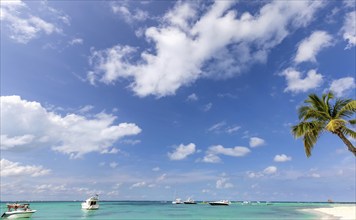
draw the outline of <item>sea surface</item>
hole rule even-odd
[[[208,204],[200,203],[193,205],[174,205],[170,202],[144,201],[100,201],[100,206],[99,210],[87,211],[81,209],[81,202],[30,202],[31,209],[37,210],[30,219],[65,220],[83,219],[94,220],[110,220],[114,219],[141,220],[214,220],[231,220],[235,219],[246,220],[262,219],[269,220],[299,220],[297,219],[316,220],[321,218],[317,216],[300,211],[300,209],[326,207],[330,207],[330,205],[325,203],[272,203],[268,205],[262,202],[245,205],[240,202],[234,202],[229,206],[212,206]],[[1,215],[6,209],[6,202],[1,202]]]

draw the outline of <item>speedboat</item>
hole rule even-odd
[[[215,206],[227,206],[231,204],[231,202],[227,200],[218,200],[220,201],[209,202],[210,205]]]
[[[179,198],[175,199],[173,202],[172,200],[172,204],[184,204],[184,202]]]
[[[99,205],[98,201],[99,203],[98,195],[94,195],[96,196],[93,196],[87,199],[85,202],[81,203],[82,209],[90,210],[94,210],[99,209]]]
[[[3,213],[1,217],[4,218],[12,219],[19,218],[29,218],[33,215],[32,214],[36,212],[36,210],[31,210],[28,203],[24,204],[21,204],[15,203],[13,204],[7,204],[8,211]]]
[[[197,204],[193,199],[189,198],[185,201],[184,200],[184,204]]]

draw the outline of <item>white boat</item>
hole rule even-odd
[[[3,213],[1,217],[2,218],[14,219],[19,218],[29,218],[33,215],[32,214],[36,212],[36,210],[32,210],[29,208],[29,204],[21,204],[15,203],[13,204],[7,204],[8,211]]]
[[[87,199],[85,202],[81,203],[82,209],[90,210],[94,210],[99,209],[99,202],[98,195],[94,195],[96,196],[93,196]]]
[[[189,198],[183,202],[185,203],[183,204],[197,204],[193,199]]]
[[[176,198],[173,202],[172,200],[172,204],[184,204],[184,203],[180,198]]]
[[[227,206],[231,204],[231,202],[227,200],[218,200],[220,201],[209,202],[210,205],[215,206]]]

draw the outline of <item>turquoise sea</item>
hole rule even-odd
[[[197,219],[204,220],[223,220],[242,219],[251,220],[255,219],[278,220],[292,220],[303,219],[316,220],[321,218],[312,214],[302,212],[298,210],[309,208],[328,207],[331,205],[324,203],[273,203],[267,206],[265,203],[244,205],[239,202],[234,202],[229,206],[211,206],[208,204],[199,203],[195,205],[174,205],[170,202],[144,201],[100,201],[100,210],[90,211],[81,210],[81,202],[31,202],[31,208],[38,211],[30,219],[64,220],[68,219],[72,220],[77,219],[100,220],[122,219],[135,220],[149,220],[153,219],[160,220],[193,220]],[[1,202],[1,213],[5,211],[6,203]]]

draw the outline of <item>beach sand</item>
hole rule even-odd
[[[348,205],[344,205],[342,204],[338,205],[336,204],[331,207],[325,208],[304,209],[301,211],[304,211],[320,215],[320,220],[356,220],[356,204]]]

